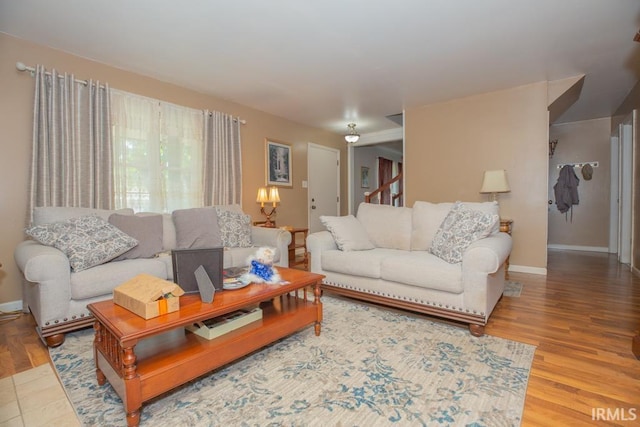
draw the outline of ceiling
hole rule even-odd
[[[360,133],[376,132],[399,127],[385,116],[401,113],[403,109],[540,81],[586,75],[580,99],[558,119],[558,123],[610,116],[640,77],[640,44],[632,41],[640,25],[640,0],[404,0],[391,4],[386,0],[325,0],[321,1],[207,0],[176,1],[162,0],[0,0],[0,32],[232,101],[291,120],[338,133],[346,133],[348,122],[355,122]]]

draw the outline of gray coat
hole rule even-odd
[[[578,191],[579,179],[575,173],[573,165],[565,165],[560,172],[558,180],[554,187],[557,208],[561,213],[565,213],[574,205],[578,205],[579,203]]]

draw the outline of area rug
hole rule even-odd
[[[516,282],[507,280],[506,282],[505,280],[505,288],[503,292],[503,296],[510,297],[520,297],[523,286],[523,284],[519,282]]]
[[[324,315],[321,336],[316,336],[310,327],[143,405],[140,426],[435,426],[520,426],[528,379],[535,346],[489,336],[473,337],[465,327],[431,321],[423,316],[402,313],[334,297],[323,297]],[[92,349],[92,331],[88,329],[68,334],[64,345],[49,350],[59,376],[83,426],[125,426],[125,415],[121,401],[110,385],[99,386],[96,380]]]

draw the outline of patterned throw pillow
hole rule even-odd
[[[44,245],[54,246],[68,256],[71,267],[75,273],[109,261],[138,245],[138,241],[123,232],[100,217],[95,215],[89,215],[54,223],[35,226],[25,230],[26,234],[32,237]]]
[[[496,225],[499,221],[499,216],[495,214],[490,214],[466,208],[460,202],[456,202],[445,218],[433,239],[429,252],[449,263],[461,263],[464,252],[473,242],[482,238],[489,236]]]
[[[248,247],[252,246],[251,235],[251,219],[249,215],[244,214],[223,209],[216,208],[218,217],[218,224],[222,241],[223,247]]]

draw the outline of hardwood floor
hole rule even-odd
[[[510,273],[508,278],[525,284],[520,298],[501,298],[486,329],[488,334],[537,345],[526,398],[522,426],[640,425],[640,362],[632,354],[632,337],[640,328],[640,278],[633,276],[627,267],[617,263],[615,256],[601,253],[566,251],[550,251],[548,258],[548,273],[547,277],[520,273]]]
[[[549,251],[548,276],[510,272],[509,279],[525,284],[519,298],[502,297],[486,329],[487,334],[536,345],[537,349],[529,381],[522,426],[623,426],[640,425],[640,362],[632,353],[633,335],[640,330],[640,278],[633,276],[626,267],[617,263],[615,256],[599,253],[560,251]],[[48,352],[35,333],[33,319],[28,315],[22,315],[19,319],[0,324],[0,379],[48,362]]]

